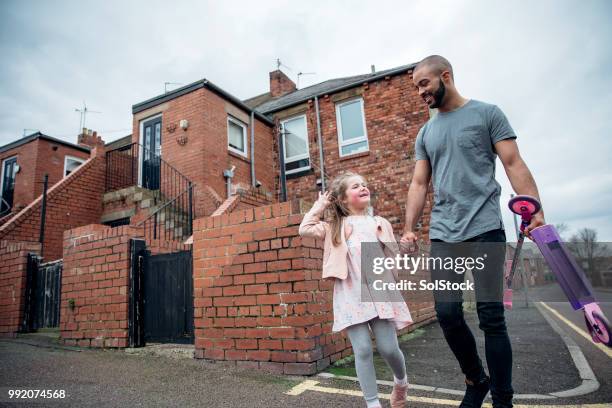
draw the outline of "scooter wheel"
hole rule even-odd
[[[591,334],[596,337],[601,343],[609,347],[612,347],[612,336],[611,332],[610,325],[606,318],[598,313],[593,313],[593,319],[596,323],[597,327],[593,326]]]
[[[510,199],[508,205],[511,211],[520,216],[523,212],[522,208],[525,207],[532,215],[536,213],[541,210],[541,205],[539,201],[534,197],[527,195],[517,195]]]

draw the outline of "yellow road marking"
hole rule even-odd
[[[543,302],[538,302],[543,306],[550,312],[560,320],[576,332],[583,337],[588,340],[588,342],[597,348],[604,353],[609,357],[612,358],[612,350],[606,346],[600,343],[594,343],[590,334],[580,328],[563,316],[556,310],[550,306]]]
[[[310,380],[306,380],[302,382],[301,382],[285,393],[285,394],[290,395],[298,395],[314,386],[315,386],[319,383],[318,381]]]
[[[318,381],[310,380],[306,380],[295,386],[290,390],[285,393],[289,395],[298,395],[306,391],[314,391],[332,394],[345,395],[359,397],[363,397],[362,392],[357,390],[343,389],[320,386]],[[559,404],[553,405],[514,404],[514,408],[605,408],[610,407],[610,403],[598,403],[596,404],[560,405]],[[423,397],[408,395],[407,400],[409,401],[437,405],[460,406],[460,400],[454,400],[434,398]],[[379,393],[379,399],[390,399],[390,394],[384,393]],[[491,403],[484,403],[482,406],[486,408],[492,408]]]

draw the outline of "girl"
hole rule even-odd
[[[373,301],[373,296],[380,300],[380,294],[375,294],[361,281],[361,243],[381,241],[382,245],[364,245],[365,249],[380,248],[379,256],[385,257],[394,252],[391,243],[396,243],[390,222],[381,217],[367,215],[370,204],[370,194],[365,181],[360,175],[348,171],[333,180],[329,192],[322,193],[311,209],[304,217],[299,229],[299,234],[304,237],[313,237],[325,240],[322,278],[334,278],[333,303],[334,321],[332,331],[337,332],[345,329],[354,351],[357,376],[368,408],[381,407],[378,396],[370,329],[375,334],[377,349],[394,373],[394,385],[391,397],[391,408],[405,407],[408,384],[404,356],[398,344],[396,332],[412,323],[411,315],[405,302],[400,296],[393,301]],[[320,220],[327,206],[331,207],[332,216],[329,223]],[[387,281],[393,279],[388,272],[384,272]],[[382,279],[382,275],[375,278]]]

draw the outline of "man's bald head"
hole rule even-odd
[[[452,67],[449,61],[445,58],[439,55],[432,55],[427,57],[422,60],[415,66],[414,71],[416,71],[422,68],[428,68],[433,74],[437,76],[441,75],[445,71],[449,71],[451,77],[454,81],[453,71]]]

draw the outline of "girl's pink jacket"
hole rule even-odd
[[[299,227],[299,232],[300,236],[324,239],[324,248],[322,278],[331,278],[346,279],[348,274],[347,257],[348,250],[346,239],[351,234],[352,230],[345,230],[345,219],[343,219],[341,230],[346,232],[341,234],[341,244],[335,247],[332,242],[332,238],[331,227],[329,223],[320,220],[326,207],[317,200],[313,206],[305,215]],[[383,246],[385,256],[390,257],[395,257],[399,250],[397,243],[393,234],[393,230],[391,224],[384,218],[379,216],[375,216],[377,227],[376,233],[379,241]],[[397,272],[395,269],[393,273],[396,280],[398,279]]]

